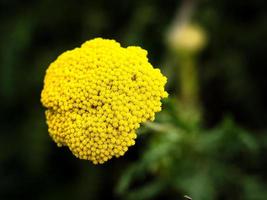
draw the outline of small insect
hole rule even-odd
[[[188,200],[192,200],[192,198],[187,195],[184,195],[184,198]]]

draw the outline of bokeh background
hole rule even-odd
[[[261,200],[267,199],[267,103],[266,55],[267,49],[267,19],[266,4],[264,0],[215,0],[184,1],[178,0],[125,0],[111,1],[99,0],[95,1],[53,0],[0,0],[0,100],[1,104],[0,151],[0,199],[58,199],[124,199],[128,200],[163,199],[186,199],[185,194],[195,200],[228,199]],[[64,51],[78,46],[85,41],[97,37],[117,39],[123,46],[138,45],[148,50],[150,62],[161,69],[168,78],[167,89],[170,95],[163,103],[163,111],[157,114],[155,122],[142,125],[138,132],[137,144],[128,151],[124,157],[110,160],[107,164],[95,166],[91,162],[76,159],[67,148],[57,148],[48,135],[43,108],[40,103],[40,94],[46,69],[53,60]]]

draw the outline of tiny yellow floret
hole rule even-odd
[[[125,48],[121,47],[119,43],[113,40],[97,38],[85,42],[80,48],[76,48],[62,53],[47,69],[44,81],[44,87],[41,94],[41,101],[46,110],[45,112],[47,121],[49,134],[58,146],[67,146],[75,156],[81,159],[91,160],[95,164],[101,164],[114,157],[119,157],[125,154],[129,146],[135,145],[136,131],[140,124],[149,120],[154,120],[155,112],[161,111],[161,104],[160,100],[168,95],[164,88],[167,81],[166,77],[162,75],[159,69],[154,69],[152,65],[148,62],[147,51],[139,47],[132,46]]]

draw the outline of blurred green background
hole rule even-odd
[[[196,200],[227,199],[240,199],[263,200],[267,199],[267,161],[266,157],[267,145],[267,97],[266,93],[267,83],[265,69],[267,46],[267,21],[266,4],[264,0],[247,1],[243,0],[204,0],[200,1],[158,0],[114,1],[34,0],[0,0],[0,99],[1,105],[0,152],[0,199],[108,199],[185,199],[184,194]],[[76,159],[67,148],[57,148],[48,135],[43,108],[40,103],[40,94],[46,69],[53,60],[64,51],[78,46],[85,41],[97,37],[116,39],[124,46],[138,45],[148,50],[150,62],[155,66],[159,66],[168,78],[167,89],[171,97],[163,102],[163,111],[157,114],[155,122],[145,124],[138,130],[139,136],[136,144],[122,157],[97,166],[88,161]],[[202,43],[201,47],[184,46],[183,42],[193,42],[196,37],[200,37]],[[197,28],[193,34],[184,31],[193,24]],[[180,40],[175,37],[175,29],[180,36]]]

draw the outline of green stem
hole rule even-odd
[[[180,98],[182,102],[184,105],[193,106],[198,106],[199,102],[199,96],[198,77],[198,72],[197,72],[195,60],[193,55],[189,54],[183,54],[180,58],[179,64],[180,62],[179,69],[180,69],[178,74],[180,82]]]

